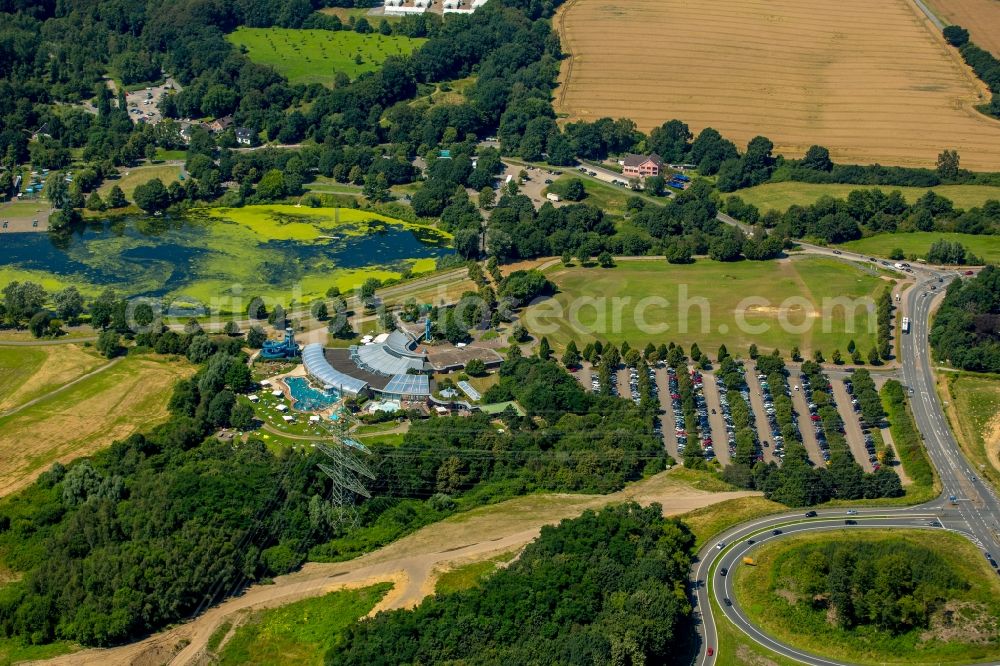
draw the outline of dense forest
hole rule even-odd
[[[832,617],[841,628],[861,631],[870,628],[896,635],[915,629],[928,627],[932,617],[950,598],[969,589],[969,583],[953,572],[952,567],[937,554],[902,539],[891,539],[884,542],[849,542],[842,540],[803,545],[795,548],[781,559],[781,569],[794,576],[797,601],[822,614],[824,621],[829,621]]]
[[[690,661],[689,625],[691,609],[685,590],[695,538],[682,522],[664,519],[659,504],[643,508],[633,503],[584,513],[581,517],[543,528],[540,535],[513,564],[495,574],[474,590],[431,597],[414,609],[385,612],[351,626],[341,644],[326,655],[327,665],[366,665],[375,663],[580,664],[681,664]]]
[[[937,357],[961,369],[985,372],[1000,372],[1000,270],[992,266],[988,266],[974,278],[967,280],[955,280],[948,287],[946,295],[934,320],[930,335],[930,342]]]

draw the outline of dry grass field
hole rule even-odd
[[[982,48],[990,51],[1000,58],[1000,0],[931,0],[928,4],[938,17],[947,24],[955,24],[964,27],[970,31],[972,41]]]
[[[138,430],[147,429],[163,421],[167,415],[166,407],[175,380],[193,373],[193,367],[185,361],[172,361],[154,357],[128,357],[60,392],[45,396],[22,410],[0,418],[0,497],[27,485],[56,460],[64,462],[95,451]]]
[[[0,347],[0,414],[34,399],[83,376],[108,362],[93,351],[74,344],[30,347]]]
[[[964,168],[1000,171],[1000,122],[981,115],[972,106],[988,100],[986,90],[910,0],[845,0],[835,3],[817,3],[804,0],[629,0],[628,4],[607,0],[569,0],[556,18],[564,50],[572,56],[564,61],[556,109],[571,118],[592,120],[605,116],[633,118],[644,131],[672,118],[683,119],[696,132],[710,125],[742,146],[759,133],[773,139],[778,153],[799,156],[812,144],[826,145],[838,162],[932,166],[942,148],[958,149]]]

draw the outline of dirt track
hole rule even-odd
[[[566,495],[547,495],[518,498],[492,507],[485,507],[427,527],[384,548],[349,562],[330,564],[309,563],[299,572],[277,578],[273,585],[258,585],[208,611],[195,620],[137,643],[117,648],[89,650],[59,657],[42,663],[73,665],[191,664],[197,662],[211,634],[229,616],[244,609],[276,606],[349,586],[353,587],[378,581],[391,580],[397,585],[373,611],[411,607],[432,592],[436,575],[454,562],[484,559],[493,554],[518,548],[535,538],[543,526],[616,501],[634,500],[644,504],[660,501],[666,515],[676,515],[733,498],[756,495],[748,492],[710,493],[695,490],[672,479],[668,471],[638,483],[621,492],[606,496]]]

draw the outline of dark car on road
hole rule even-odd
[[[724,567],[720,569],[720,576],[724,577],[727,575],[728,571],[728,569]]]
[[[728,598],[724,598],[723,602],[727,607],[731,607],[732,605],[732,601],[727,597]]]
[[[817,512],[812,510],[805,513],[805,517],[810,518],[817,517]]]
[[[778,529],[774,529],[772,532],[773,535],[777,536],[782,534],[782,530]]]

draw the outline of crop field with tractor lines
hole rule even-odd
[[[973,42],[982,48],[992,52],[995,56],[1000,57],[1000,3],[996,0],[931,0],[928,4],[932,10],[944,23],[959,25],[969,30]]]
[[[764,134],[775,143],[776,152],[800,157],[811,144],[827,145],[835,162],[933,166],[941,149],[958,149],[964,168],[1000,171],[1000,122],[980,114],[974,107],[989,101],[988,92],[911,0],[889,0],[879,3],[852,0],[836,3],[814,3],[801,0],[718,0],[708,3],[685,0],[633,0],[625,4],[601,0],[570,0],[560,11],[556,21],[564,51],[572,56],[564,61],[556,98],[556,109],[571,119],[595,120],[602,117],[630,117],[645,131],[675,117],[688,123],[695,133],[710,125],[742,147],[754,136]]]

